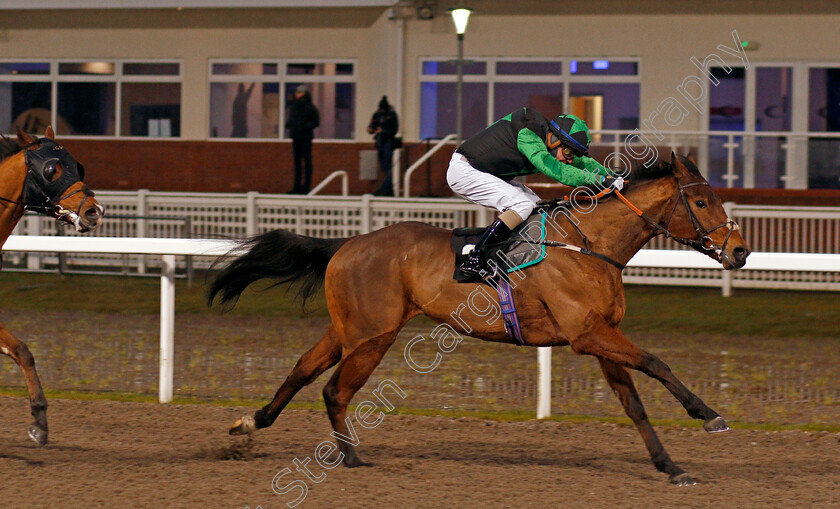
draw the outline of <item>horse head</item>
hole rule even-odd
[[[672,151],[670,164],[676,183],[678,193],[666,225],[667,234],[679,242],[689,246],[721,263],[724,269],[735,269],[743,267],[750,252],[746,242],[740,233],[738,224],[729,218],[720,199],[700,172],[692,160],[683,156],[678,157]]]
[[[84,183],[84,167],[62,146],[55,142],[53,128],[47,127],[44,138],[33,137],[17,128],[17,141],[23,149],[26,171],[22,200],[25,208],[53,217],[58,221],[73,225],[79,233],[96,229],[100,224],[105,209],[97,202],[93,191]]]

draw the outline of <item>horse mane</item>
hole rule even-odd
[[[632,184],[636,184],[640,182],[660,179],[674,174],[674,166],[669,162],[662,160],[657,160],[652,164],[637,164],[631,171],[627,179]],[[687,157],[683,156],[678,156],[681,163],[693,174],[699,177],[703,177],[699,169],[693,161]]]
[[[18,142],[10,139],[4,135],[0,134],[0,138],[2,138],[2,143],[0,143],[0,162],[16,154],[22,150],[22,148]]]

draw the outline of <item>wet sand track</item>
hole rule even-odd
[[[327,470],[320,484],[295,471],[293,460],[311,457],[318,443],[328,439],[331,429],[322,410],[287,410],[270,429],[260,431],[249,444],[247,437],[228,437],[226,428],[244,409],[202,405],[166,405],[104,401],[53,400],[50,407],[51,443],[40,449],[24,435],[29,422],[27,402],[22,398],[0,397],[0,470],[5,477],[0,490],[2,507],[244,507],[281,508],[301,494],[297,488],[282,496],[271,491],[273,479],[284,467],[293,470],[276,484],[281,488],[297,478],[307,483],[309,491],[299,507],[821,507],[836,507],[840,496],[840,434],[826,432],[733,430],[725,434],[709,435],[697,428],[659,427],[660,436],[674,459],[701,482],[693,487],[675,487],[653,468],[635,429],[628,425],[590,422],[501,422],[464,418],[387,415],[378,428],[358,430],[362,458],[375,464],[371,467]],[[309,467],[316,477],[325,471],[312,462]]]

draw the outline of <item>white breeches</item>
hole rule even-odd
[[[474,203],[495,209],[500,212],[512,210],[519,214],[523,221],[527,219],[540,199],[532,190],[516,180],[506,182],[496,176],[483,172],[472,167],[464,156],[456,152],[452,156],[447,173],[447,181],[451,189],[459,196]]]

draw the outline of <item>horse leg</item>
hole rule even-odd
[[[328,414],[336,435],[340,434],[346,437],[355,435],[347,426],[346,408],[355,394],[366,382],[396,338],[396,332],[389,332],[373,338],[362,343],[345,358],[341,362],[323,391]],[[336,437],[340,452],[344,455],[344,465],[348,468],[371,465],[360,460],[355,451],[355,446],[341,440]]]
[[[591,355],[608,360],[623,366],[638,370],[661,382],[682,405],[690,417],[704,421],[704,429],[709,433],[728,431],[729,427],[725,420],[688,389],[682,383],[671,371],[668,365],[654,355],[636,346],[619,329],[598,321],[589,331],[570,344],[575,353]]]
[[[48,439],[48,430],[46,414],[47,402],[35,366],[34,358],[26,345],[9,332],[4,326],[0,323],[0,352],[9,356],[19,365],[25,379],[30,399],[31,413],[35,420],[29,429],[29,436],[37,443],[42,446],[46,444]]]
[[[648,450],[655,467],[661,472],[668,474],[670,482],[680,485],[692,485],[697,482],[674,463],[664,448],[649,421],[643,405],[629,373],[627,369],[603,358],[598,358],[603,373],[608,383],[619,399],[626,413],[634,422]]]
[[[332,324],[321,340],[302,356],[276,393],[272,401],[261,409],[256,411],[253,417],[245,416],[235,422],[228,432],[233,435],[245,434],[271,425],[289,402],[300,389],[312,382],[325,371],[333,366],[342,358],[342,347]]]

